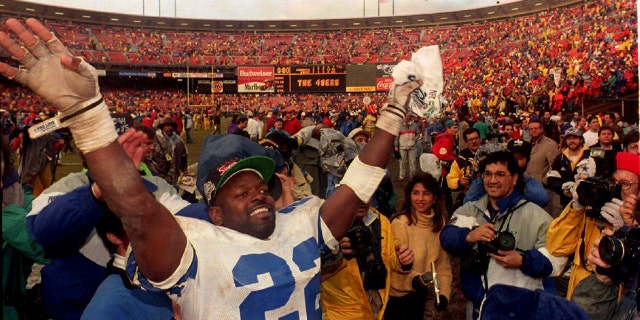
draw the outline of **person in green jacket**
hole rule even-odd
[[[24,201],[22,204],[16,203],[5,203],[3,199],[2,218],[2,234],[3,240],[2,244],[3,274],[3,319],[7,320],[20,319],[26,302],[26,283],[32,267],[33,263],[45,264],[49,261],[45,258],[43,248],[32,239],[27,231],[26,222],[26,215],[31,209],[31,204],[34,197],[29,189],[25,190]]]

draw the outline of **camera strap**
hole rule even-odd
[[[513,205],[508,208],[506,215],[504,215],[504,220],[506,220],[506,223],[501,224],[499,229],[497,230],[496,234],[502,232],[503,227],[506,225],[506,230],[504,231],[510,232],[509,229],[510,224],[514,211],[518,209],[523,206],[529,202],[528,200],[524,200],[524,201],[514,206]],[[488,271],[488,267],[487,269],[484,273],[483,277],[483,281],[485,292],[485,296],[488,289],[488,277],[487,273]],[[495,223],[500,215],[496,215],[494,220],[493,216],[492,219],[491,224],[492,222],[495,226]]]
[[[529,202],[529,200],[524,200],[524,202],[522,202],[514,206],[513,205],[508,208],[507,212],[504,216],[504,221],[505,219],[506,223],[501,224],[499,229],[497,231],[498,233],[502,231],[503,228],[506,224],[506,230],[504,231],[509,231],[510,222],[514,212],[516,210],[523,206]],[[495,226],[495,223],[500,216],[501,215],[496,215],[494,220],[492,218],[492,222]]]

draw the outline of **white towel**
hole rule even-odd
[[[414,80],[422,80],[423,84],[420,88],[412,93],[411,101],[409,103],[409,110],[418,116],[427,118],[440,115],[441,105],[441,97],[443,89],[443,71],[440,53],[437,45],[432,45],[420,49],[416,52],[412,54],[411,61],[403,60],[394,67],[392,74],[395,84],[402,84]]]

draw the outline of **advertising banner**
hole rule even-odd
[[[393,82],[392,73],[394,65],[390,64],[377,64],[376,67],[376,91],[389,91],[390,87]]]
[[[274,92],[274,66],[266,66],[264,67],[238,67],[238,93],[265,93]]]
[[[376,91],[389,91],[391,86],[393,83],[393,78],[391,77],[377,77],[376,80]]]

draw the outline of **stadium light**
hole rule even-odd
[[[53,13],[56,15],[64,15],[64,13],[62,12],[57,12],[57,11]]]
[[[487,13],[489,15],[495,14],[494,13],[496,12],[492,11]]]
[[[87,19],[91,19],[91,16],[87,15],[82,15],[82,17]]]
[[[511,9],[512,11],[516,11],[520,9],[517,7]]]
[[[36,10],[32,8],[25,8],[26,11],[35,12]]]
[[[111,21],[119,21],[119,18],[110,18]]]

